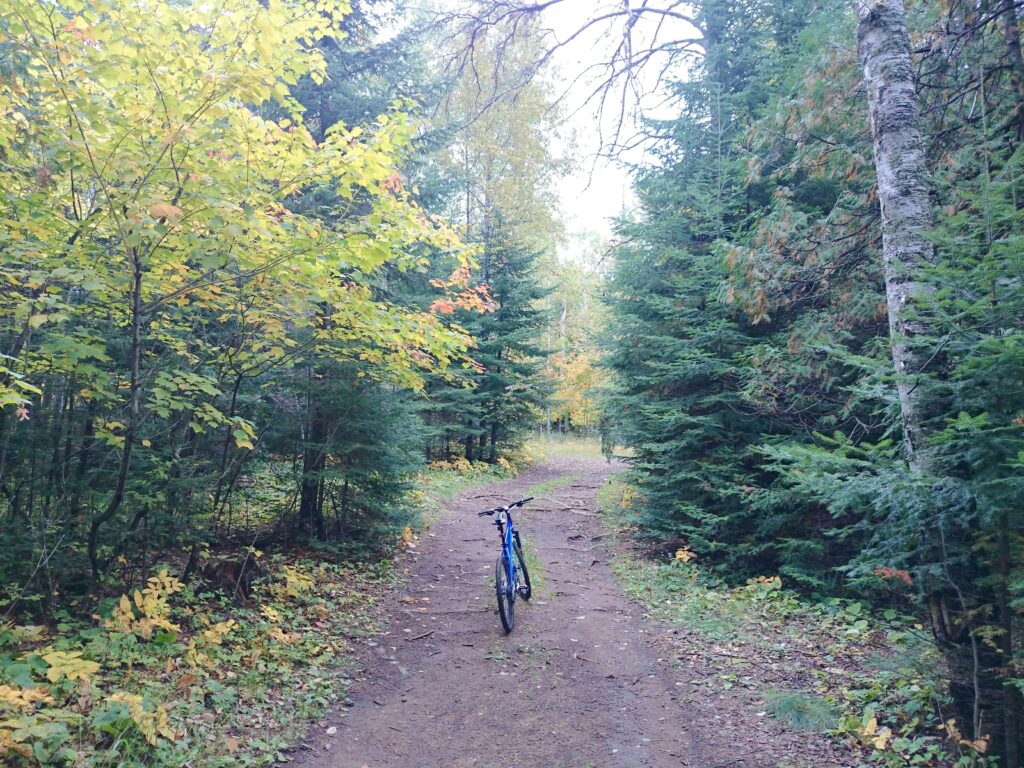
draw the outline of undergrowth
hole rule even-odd
[[[6,766],[157,766],[169,768],[268,765],[282,758],[281,751],[346,690],[341,665],[348,659],[351,639],[374,633],[376,598],[396,577],[387,561],[371,567],[278,556],[269,558],[264,571],[273,574],[257,585],[250,605],[239,606],[222,593],[186,585],[160,568],[143,588],[103,602],[84,620],[59,611],[55,628],[0,623],[0,763]]]
[[[712,576],[684,546],[668,561],[657,562],[634,554],[619,554],[611,565],[629,595],[644,605],[652,617],[675,628],[676,642],[703,657],[703,662],[730,687],[737,664],[743,668],[747,687],[759,688],[765,711],[794,728],[824,731],[851,749],[860,765],[894,768],[995,765],[984,757],[986,744],[961,739],[957,725],[946,712],[949,701],[939,655],[925,629],[914,618],[889,610],[873,612],[862,602],[834,598],[813,600],[785,587],[778,576],[763,576],[734,587]],[[638,491],[614,476],[598,493],[598,504],[612,530],[623,538],[629,538],[630,509]],[[781,669],[784,691],[777,680],[757,679],[761,669]]]
[[[447,461],[433,461],[420,476],[419,481],[425,503],[429,505],[430,501],[445,501],[455,498],[463,491],[515,476],[521,464],[527,460],[521,459],[514,463],[504,458],[499,458],[496,463],[472,462],[460,457]]]
[[[837,722],[837,710],[820,697],[786,691],[767,690],[764,695],[766,710],[775,717],[786,722],[795,729],[822,732],[834,728]]]
[[[333,551],[311,551],[302,556],[265,556],[253,550],[267,576],[255,585],[252,599],[242,606],[220,591],[183,583],[170,573],[178,567],[158,567],[145,586],[101,601],[89,616],[58,610],[52,626],[22,625],[0,619],[0,764],[14,768],[73,765],[85,768],[151,766],[162,768],[269,765],[284,758],[283,752],[347,690],[344,672],[352,639],[375,634],[377,599],[398,579],[387,560],[371,566],[340,562]],[[411,500],[429,510],[432,502],[453,498],[463,490],[513,476],[517,467],[502,458],[495,465],[458,460],[434,463],[420,476],[420,489]],[[527,557],[538,580],[543,578],[540,565],[528,550]],[[411,545],[415,534],[407,527],[398,546]]]

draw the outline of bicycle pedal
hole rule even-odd
[[[518,588],[518,594],[522,597],[526,597],[528,593],[528,591],[527,587],[521,586],[519,587]]]

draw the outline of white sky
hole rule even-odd
[[[618,115],[618,100],[599,125],[596,100],[588,105],[583,103],[595,87],[595,76],[586,76],[587,69],[608,60],[611,45],[619,43],[622,19],[610,26],[596,27],[557,51],[553,59],[554,71],[545,78],[560,88],[569,85],[560,106],[567,117],[565,133],[574,135],[576,144],[571,153],[576,161],[576,170],[559,181],[557,186],[568,237],[561,254],[563,258],[580,258],[577,252],[589,238],[572,237],[587,232],[596,232],[603,238],[610,238],[612,231],[611,219],[635,206],[630,174],[623,163],[596,157],[601,147],[603,129],[605,142],[614,130]],[[622,10],[623,0],[564,0],[543,11],[542,24],[551,29],[556,39],[563,42],[576,32],[585,20],[609,10]],[[630,137],[638,127],[637,115],[641,109],[648,115],[664,110],[659,92],[659,69],[662,61],[652,60],[652,66],[642,73],[639,82],[641,92],[632,97],[622,134],[623,139]],[[654,38],[654,20],[642,18],[633,28],[637,47]],[[664,24],[660,33],[688,37],[695,35],[693,28],[679,22]],[[635,162],[644,156],[638,149],[623,158]]]
[[[557,50],[543,79],[551,85],[550,99],[559,99],[559,107],[565,118],[563,135],[555,139],[555,156],[568,156],[574,161],[575,169],[557,182],[556,187],[567,237],[559,252],[561,258],[580,260],[587,250],[594,250],[594,235],[604,242],[612,237],[612,219],[631,210],[637,204],[632,189],[631,176],[624,163],[598,156],[603,144],[615,130],[619,100],[610,108],[603,121],[599,121],[596,99],[586,104],[596,85],[598,73],[590,71],[608,61],[614,45],[621,42],[622,17],[600,26],[596,25]],[[540,15],[541,26],[551,31],[554,40],[567,41],[589,19],[636,4],[639,0],[557,0]],[[659,92],[659,70],[666,60],[655,56],[636,84],[641,91],[630,98],[622,139],[631,138],[638,126],[638,112],[665,117],[670,115]],[[657,37],[660,42],[669,36],[680,39],[696,36],[696,31],[686,23],[653,15],[639,16],[633,28],[635,47],[638,51]],[[426,0],[428,8],[454,10],[472,0]],[[650,6],[685,11],[687,7],[674,0],[655,0]],[[634,150],[623,158],[635,165],[644,158],[643,150]],[[681,70],[675,69],[672,73],[678,77]]]

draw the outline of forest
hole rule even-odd
[[[444,512],[525,477],[522,496],[566,493],[600,473],[593,499],[548,511],[603,518],[612,583],[662,623],[666,601],[701,599],[701,620],[724,621],[733,599],[780,625],[836,632],[798,660],[801,702],[822,715],[821,738],[846,750],[836,763],[810,753],[736,766],[1022,766],[1024,738],[1024,204],[1024,67],[1017,0],[587,0],[420,2],[409,0],[0,0],[0,762],[14,766],[215,766],[283,764],[304,730],[349,697],[349,663],[362,645],[385,641],[395,608],[429,599],[405,593],[448,529]],[[852,655],[873,653],[887,672],[834,690],[822,682]],[[538,574],[555,555],[539,542],[526,559]],[[576,757],[574,765],[634,765],[621,757]],[[558,609],[554,590],[524,616]],[[792,731],[766,694],[759,707]],[[612,214],[584,210],[593,193]],[[721,639],[701,641],[722,662]],[[555,765],[523,754],[522,766]]]

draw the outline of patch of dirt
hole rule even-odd
[[[409,581],[386,612],[390,631],[363,642],[362,671],[350,691],[350,706],[337,709],[307,736],[306,749],[293,754],[292,764],[309,768],[554,768],[614,767],[772,768],[781,765],[843,766],[824,737],[788,731],[759,710],[756,700],[722,690],[705,665],[679,660],[669,630],[644,617],[642,608],[626,597],[606,564],[612,552],[596,513],[595,492],[618,467],[595,459],[560,458],[546,461],[516,478],[467,491],[438,513],[438,518],[420,538]],[[517,601],[515,632],[505,636],[495,609],[494,570],[499,544],[496,528],[472,513],[527,495],[531,487],[570,475],[573,480],[543,493],[514,517],[540,568],[531,601]]]

